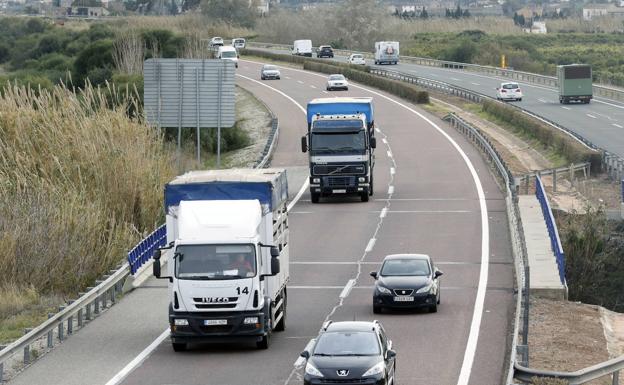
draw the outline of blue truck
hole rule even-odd
[[[321,98],[310,101],[307,106],[307,115],[308,133],[301,138],[302,152],[309,152],[310,186],[311,202],[318,203],[321,197],[339,194],[359,195],[363,202],[367,202],[373,194],[373,171],[375,162],[374,151],[376,145],[373,102],[371,97],[341,97],[337,98]]]

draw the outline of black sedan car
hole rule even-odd
[[[378,321],[368,322],[334,322],[328,321],[323,327],[317,339],[312,341],[301,355],[306,361],[304,377],[304,385],[332,384],[348,384],[387,385],[394,384],[396,361],[396,353],[392,349],[392,342],[388,339],[382,326]]]
[[[435,267],[430,257],[423,254],[397,254],[385,256],[380,272],[371,272],[370,275],[376,280],[373,298],[373,313],[379,313],[385,308],[412,308],[427,307],[432,312],[436,312],[440,301],[440,277],[443,273]]]
[[[324,57],[333,58],[334,56],[333,50],[331,46],[319,46],[319,47],[317,51],[317,58],[322,58]]]

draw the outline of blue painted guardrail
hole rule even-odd
[[[151,259],[154,251],[158,247],[163,247],[166,243],[166,224],[163,224],[155,230],[144,239],[136,245],[133,249],[129,251],[127,257],[130,268],[130,272],[134,275],[140,267]]]
[[[561,284],[566,285],[565,272],[565,255],[561,243],[558,231],[548,199],[542,182],[539,176],[536,176],[536,196],[540,204],[548,231],[552,249],[555,255],[558,267]]]

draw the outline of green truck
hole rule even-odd
[[[588,104],[592,98],[593,89],[592,84],[592,71],[590,65],[580,64],[572,64],[568,65],[561,65],[557,66],[557,73],[559,92],[559,101],[563,104],[568,104],[572,101],[578,101],[582,103]]]

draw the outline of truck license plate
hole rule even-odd
[[[394,301],[397,302],[412,302],[414,301],[414,297],[408,296],[396,296],[395,298],[394,296]]]
[[[332,192],[336,194],[341,193],[343,194],[346,193],[346,189],[333,189]]]
[[[207,326],[223,325],[227,325],[227,320],[204,320],[204,325]]]

